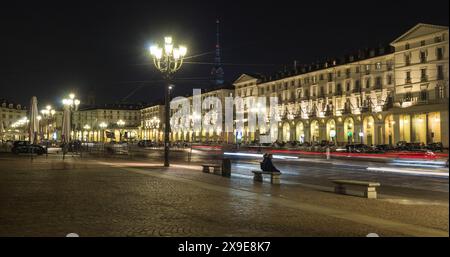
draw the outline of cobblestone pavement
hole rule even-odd
[[[422,203],[414,202],[406,204],[399,198],[386,198],[378,200],[369,200],[357,197],[338,195],[326,191],[293,184],[271,185],[267,183],[254,183],[250,178],[234,175],[230,178],[201,173],[199,166],[182,164],[174,165],[168,169],[160,167],[156,162],[114,159],[84,159],[68,157],[65,161],[55,158],[37,158],[32,161],[27,157],[0,157],[0,236],[63,236],[72,232],[84,236],[364,236],[372,232],[385,236],[448,236],[448,204]]]

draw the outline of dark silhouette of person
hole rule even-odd
[[[273,156],[272,154],[266,154],[266,156],[263,161],[261,165],[261,167],[263,171],[274,172],[280,172],[273,164],[272,160]]]
[[[267,153],[264,153],[263,157],[263,161],[261,163],[260,161],[260,166],[262,171],[265,171],[266,160],[268,155]]]

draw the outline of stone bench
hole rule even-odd
[[[219,174],[220,176],[221,172],[221,165],[217,164],[202,164],[201,166],[203,167],[202,171],[205,173],[210,173],[210,168],[212,167],[213,169],[213,173],[215,174]]]
[[[376,187],[380,187],[380,183],[376,182],[363,181],[349,180],[332,180],[330,181],[337,185],[335,185],[335,193],[342,194],[346,194],[347,190],[346,189],[346,185],[360,187],[364,188],[364,197],[371,199],[376,199],[377,197]]]
[[[270,174],[271,178],[271,184],[280,184],[280,179],[281,173],[279,172],[273,172],[257,170],[252,170],[252,172],[254,175],[254,181],[262,182],[263,180],[263,174]]]

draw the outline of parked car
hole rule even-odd
[[[432,143],[428,144],[425,148],[434,152],[438,151],[443,152],[443,144],[440,142],[435,142],[437,143]]]
[[[347,144],[346,146],[347,152],[356,153],[372,153],[376,151],[371,147],[367,145],[363,144]]]
[[[148,147],[152,146],[152,141],[150,140],[140,140],[137,145],[140,147]]]
[[[426,150],[423,144],[421,143],[411,143],[404,141],[399,141],[397,144],[396,149],[402,151],[424,151]]]
[[[386,144],[379,144],[381,145],[376,145],[375,148],[376,151],[385,152],[394,150],[394,147],[392,145]]]
[[[46,153],[46,149],[43,147],[39,145],[33,144],[31,144],[27,141],[15,141],[11,150],[13,154],[26,153],[35,153],[39,155]]]

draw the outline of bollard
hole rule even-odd
[[[328,146],[326,149],[326,159],[329,160],[330,160],[330,149]]]
[[[226,177],[230,177],[231,175],[231,160],[227,158],[223,158],[222,161],[222,176]]]

